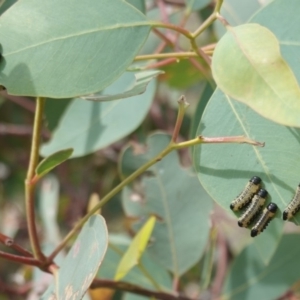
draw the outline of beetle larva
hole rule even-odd
[[[254,219],[262,210],[266,200],[268,193],[265,189],[260,189],[258,193],[253,197],[250,204],[246,209],[242,216],[238,219],[238,225],[241,227],[248,227]]]
[[[276,204],[274,203],[270,203],[263,211],[255,225],[252,227],[251,232],[251,237],[254,237],[264,231],[264,230],[275,215],[276,212],[278,208]]]
[[[231,210],[236,211],[237,211],[246,206],[251,200],[254,194],[258,191],[260,187],[261,179],[257,176],[253,176],[249,181],[246,186],[245,188],[237,198],[231,202],[230,206]]]
[[[296,192],[293,198],[289,204],[283,212],[283,220],[288,220],[295,216],[300,209],[300,184],[299,184],[296,190]]]

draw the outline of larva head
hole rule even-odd
[[[255,183],[253,184],[257,185],[261,183],[261,178],[257,176],[253,176],[250,180],[250,182]]]
[[[230,209],[233,210],[234,210],[234,204],[230,204]]]
[[[283,219],[285,222],[288,218],[288,211],[285,210],[283,213]]]
[[[260,189],[258,193],[258,197],[259,196],[263,198],[266,198],[268,194],[268,192],[264,189]]]
[[[276,212],[278,208],[276,204],[271,202],[267,207],[267,210],[273,213],[277,213]]]
[[[240,227],[244,227],[242,222],[240,221],[238,221],[238,226]]]
[[[252,229],[251,232],[251,237],[253,237],[257,236],[258,232],[258,230],[256,229]]]

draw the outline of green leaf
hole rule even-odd
[[[106,255],[99,271],[97,277],[104,279],[111,279],[113,280],[118,266],[126,250],[130,246],[131,241],[128,237],[124,241],[116,240],[115,236],[110,235],[110,241]],[[149,274],[159,282],[160,286],[167,290],[172,290],[172,282],[169,273],[159,264],[152,259],[146,250],[141,259],[142,264],[145,268]],[[141,271],[136,265],[134,268],[130,270],[128,274],[124,277],[122,281],[128,282],[134,284],[150,289],[157,289],[152,283]]]
[[[68,149],[62,150],[55,153],[47,157],[40,162],[37,167],[35,172],[38,177],[41,177],[48,173],[57,166],[64,162],[65,161],[72,155],[73,151],[72,147]]]
[[[6,87],[9,94],[32,96],[41,96],[53,98],[67,98],[94,93],[102,90],[120,76],[131,63],[149,34],[150,28],[144,15],[126,2],[118,0],[106,0],[96,1],[92,0],[80,1],[75,5],[72,0],[61,1],[55,0],[42,3],[38,0],[24,0],[18,2],[10,9],[1,16],[0,24],[1,28],[0,37],[4,58],[1,63],[0,84]]]
[[[241,299],[246,300],[261,299],[268,300],[279,299],[295,282],[299,280],[299,270],[300,266],[299,255],[300,248],[299,239],[299,235],[295,234],[291,235],[285,235],[278,247],[275,254],[267,268],[256,253],[255,245],[251,245],[244,249],[234,262],[229,272],[226,277],[226,281],[224,286],[223,293],[220,298],[222,299],[239,300]]]
[[[126,0],[126,2],[130,3],[132,5],[142,12],[143,13],[145,14],[146,10],[145,0]]]
[[[229,96],[246,104],[264,117],[279,123],[289,126],[300,127],[300,90],[296,79],[291,69],[281,56],[278,41],[271,31],[257,24],[247,24],[232,28],[228,28],[228,32],[224,36],[217,45],[214,52],[212,63],[212,72],[219,88]]]
[[[268,201],[277,203],[279,210],[276,219],[272,221],[266,230],[254,240],[258,251],[266,264],[274,253],[281,237],[282,230],[284,223],[281,214],[292,198],[299,182],[300,159],[299,154],[300,130],[283,126],[270,121],[260,116],[243,104],[236,102],[217,90],[209,101],[198,129],[198,134],[209,137],[242,135],[260,142],[265,142],[265,147],[256,147],[248,145],[229,144],[209,145],[210,144],[195,147],[194,162],[200,181],[205,189],[215,201],[234,216],[229,207],[232,200],[241,192],[248,181],[252,176],[256,175],[262,178],[264,186],[269,193]],[[293,221],[300,225],[300,214]],[[250,236],[250,232],[241,228],[246,235]]]
[[[145,250],[152,233],[155,223],[155,217],[153,216],[148,219],[148,220],[139,231],[134,238],[130,246],[122,258],[118,266],[114,280],[115,279],[116,281],[120,280],[129,273],[129,272],[134,266],[138,265],[141,258]]]
[[[82,99],[98,102],[96,101],[109,101],[122,99],[138,95],[144,93],[146,90],[147,86],[151,80],[164,72],[157,70],[149,70],[151,71],[146,71],[134,73],[135,79],[130,85],[125,81],[124,91],[120,93],[112,95],[105,95],[101,93],[98,93],[82,97]],[[122,78],[128,78],[132,76],[131,72],[130,74],[124,73],[120,79],[105,90],[109,92],[115,93],[115,87],[120,88],[118,85],[122,80]]]
[[[158,262],[177,276],[181,275],[185,272],[199,260],[206,246],[209,230],[209,214],[211,210],[211,202],[209,198],[197,181],[196,177],[187,170],[182,169],[180,165],[178,156],[176,152],[171,152],[164,159],[153,166],[143,176],[141,181],[137,181],[135,189],[125,188],[123,191],[123,201],[125,212],[128,216],[143,218],[150,215],[156,215],[158,220],[153,233],[153,243],[149,249],[149,252]],[[136,155],[132,148],[125,149],[121,158],[120,170],[123,175],[128,174],[132,168],[131,164],[134,159],[141,164],[151,159],[166,147],[170,141],[170,136],[163,134],[156,134],[149,137],[147,144],[147,153]],[[136,168],[140,166],[134,164]]]
[[[49,300],[56,296],[56,299],[69,299],[80,300],[86,292],[95,276],[106,252],[108,241],[108,235],[105,221],[101,216],[97,215],[98,216],[92,216],[85,224],[71,249],[59,269],[58,274],[58,279],[47,290],[41,299],[45,300]]]
[[[41,150],[41,155],[46,156],[63,148],[71,147],[75,149],[72,157],[76,157],[83,156],[103,148],[120,139],[130,133],[138,127],[144,118],[150,108],[155,91],[156,86],[155,82],[150,82],[145,93],[125,100],[119,100],[108,102],[92,102],[79,99],[75,99],[67,108],[62,117],[58,126],[52,136],[50,142],[44,145]],[[132,74],[126,73],[118,82],[115,86],[115,92],[123,90],[124,86],[131,83]]]
[[[187,10],[190,10],[194,11],[199,10],[207,6],[211,1],[212,0],[187,0]]]

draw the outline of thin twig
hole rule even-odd
[[[0,234],[0,242],[6,246],[11,248],[15,250],[21,254],[22,254],[27,257],[33,257],[32,253],[22,247],[14,242],[14,240],[7,236],[1,233]]]
[[[179,294],[175,294],[164,292],[160,292],[143,288],[140,286],[125,282],[119,281],[117,282],[112,280],[100,279],[95,279],[90,287],[92,289],[103,287],[108,288],[125,291],[144,296],[149,297],[153,297],[154,299],[167,300],[192,300],[192,299],[185,296]]]
[[[34,258],[21,256],[12,254],[2,251],[0,251],[0,257],[4,258],[11,261],[16,262],[23,264],[35,266],[39,267],[41,266],[41,262],[38,260]]]

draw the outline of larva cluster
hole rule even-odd
[[[251,230],[251,237],[255,237],[264,230],[275,215],[277,210],[277,206],[275,203],[271,203],[263,210],[268,194],[268,193],[265,189],[261,189],[261,179],[257,176],[253,176],[249,181],[245,187],[245,188],[237,198],[231,202],[230,207],[232,211],[238,211],[245,208],[242,214],[238,219],[238,225],[241,227],[249,227],[253,222],[254,224]],[[300,197],[300,186],[299,188],[299,199]],[[300,204],[298,209],[300,211]]]

